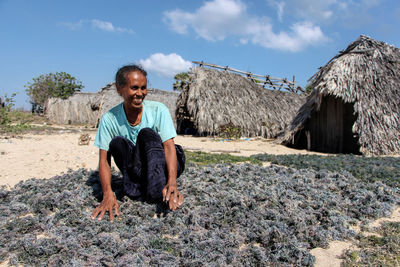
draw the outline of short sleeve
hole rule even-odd
[[[96,136],[95,140],[94,145],[100,149],[108,151],[109,149],[109,143],[110,143],[112,139],[111,128],[111,124],[108,117],[106,116],[107,112],[101,119],[99,125]]]
[[[176,131],[169,110],[164,104],[160,103],[161,104],[159,110],[158,119],[156,129],[161,138],[162,142],[164,142],[172,138],[176,137]]]

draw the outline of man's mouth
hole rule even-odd
[[[143,100],[143,98],[133,98],[132,101],[134,104],[141,104]]]

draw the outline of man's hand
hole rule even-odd
[[[162,191],[163,199],[164,202],[168,202],[170,210],[175,210],[181,206],[184,200],[183,197],[178,190],[176,181],[177,177],[177,158],[176,151],[173,138],[172,138],[164,142],[163,143],[165,154],[166,164],[168,171],[168,181],[166,185]]]
[[[164,202],[168,202],[169,206],[169,207],[171,210],[175,210],[179,208],[182,204],[184,200],[183,195],[178,191],[177,186],[176,184],[167,184],[162,191],[163,199]]]
[[[103,217],[106,211],[108,211],[110,217],[110,221],[114,221],[114,216],[113,211],[115,208],[115,215],[119,217],[119,205],[113,193],[112,194],[108,194],[103,196],[103,200],[102,201],[98,207],[94,209],[93,213],[91,218],[94,219],[99,215],[98,220],[100,221]]]

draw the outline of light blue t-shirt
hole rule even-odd
[[[123,102],[113,108],[103,115],[100,121],[94,145],[99,148],[108,151],[109,149],[109,144],[114,137],[121,136],[126,138],[136,144],[137,136],[140,130],[147,127],[152,129],[160,135],[162,142],[175,137],[177,134],[168,108],[162,103],[154,101],[143,100],[143,112],[141,122],[135,126],[131,126],[128,121],[123,106]]]

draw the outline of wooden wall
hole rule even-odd
[[[352,103],[345,103],[339,98],[335,98],[331,96],[325,96],[322,100],[320,110],[318,111],[313,111],[311,118],[306,121],[303,129],[296,134],[294,147],[314,151],[332,153],[348,153],[359,154],[358,136],[352,132],[352,127],[358,115],[353,114],[354,111]]]

